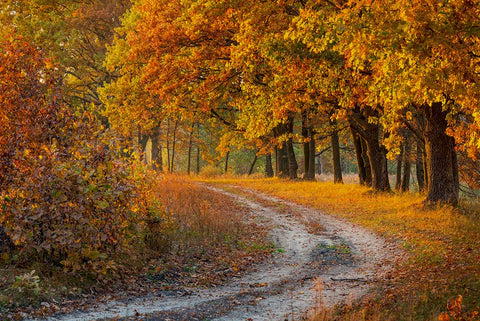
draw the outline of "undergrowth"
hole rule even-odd
[[[480,237],[480,213],[478,203],[465,201],[457,208],[443,205],[433,206],[424,206],[422,195],[410,193],[397,194],[389,193],[373,193],[367,187],[351,184],[342,185],[323,182],[288,181],[279,179],[240,179],[225,178],[209,181],[224,184],[239,185],[313,207],[362,225],[399,244],[408,252],[409,258],[406,262],[399,264],[368,300],[354,305],[350,308],[338,308],[316,320],[438,320],[441,314],[445,320],[478,320],[478,315],[474,315],[475,308],[480,304],[480,249],[478,241]],[[463,314],[474,317],[466,318],[456,317],[450,313],[450,319],[446,319],[447,302],[462,295]]]
[[[102,296],[106,298],[146,294],[159,290],[220,284],[227,279],[242,272],[255,262],[270,254],[272,247],[266,239],[266,231],[256,225],[246,223],[247,210],[233,200],[218,194],[185,178],[154,173],[138,165],[132,178],[137,181],[137,203],[132,210],[132,215],[139,215],[130,223],[135,224],[136,234],[125,240],[121,250],[113,252],[97,267],[90,265],[88,270],[80,268],[75,270],[57,263],[34,259],[17,261],[20,252],[5,253],[0,260],[0,319],[13,319],[25,315],[40,316],[68,310],[84,301]]]

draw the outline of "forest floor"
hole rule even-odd
[[[383,282],[390,277],[390,273],[395,265],[406,258],[405,254],[396,244],[388,242],[363,228],[320,211],[245,188],[228,185],[217,187],[205,185],[211,190],[246,206],[250,213],[245,216],[251,223],[260,225],[266,228],[276,248],[274,255],[256,265],[246,273],[240,276],[234,276],[222,285],[208,288],[188,287],[175,291],[157,291],[146,295],[120,300],[113,300],[93,306],[84,310],[34,320],[62,321],[77,320],[193,320],[297,320],[317,314],[321,311],[340,303],[350,305],[363,296],[379,282]]]

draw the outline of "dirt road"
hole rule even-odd
[[[316,309],[354,300],[362,296],[387,271],[391,268],[392,260],[402,254],[398,248],[360,227],[326,214],[272,197],[254,192],[255,197],[243,196],[212,187],[207,187],[228,197],[232,197],[249,207],[257,224],[264,224],[269,227],[272,239],[276,245],[278,253],[270,260],[256,266],[256,270],[240,278],[233,279],[226,285],[208,289],[157,293],[147,297],[134,298],[120,302],[115,301],[88,311],[56,316],[43,320],[54,321],[125,319],[125,320],[293,320],[314,313]],[[242,194],[253,192],[243,189]]]

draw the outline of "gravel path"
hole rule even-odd
[[[278,249],[278,253],[271,260],[257,265],[256,270],[240,278],[234,278],[226,285],[208,289],[179,292],[160,292],[147,297],[134,298],[120,302],[114,301],[106,305],[101,305],[89,311],[51,317],[42,320],[50,321],[104,320],[121,318],[125,320],[216,320],[220,321],[235,320],[292,320],[307,316],[322,308],[355,300],[364,295],[375,282],[391,269],[394,260],[404,255],[400,249],[359,226],[312,209],[245,189],[244,192],[254,193],[255,197],[270,205],[261,205],[258,201],[213,187],[207,187],[217,192],[233,198],[249,207],[256,223],[268,226],[272,238]],[[311,226],[304,222],[314,222],[322,227],[312,232]],[[283,211],[275,210],[279,206],[283,206]]]

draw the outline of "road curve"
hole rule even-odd
[[[271,237],[279,251],[271,260],[257,265],[254,271],[242,277],[233,279],[225,285],[213,288],[174,293],[159,292],[146,297],[139,297],[100,305],[87,311],[80,311],[34,320],[56,321],[124,319],[122,320],[207,320],[227,321],[242,320],[288,320],[313,314],[315,310],[355,300],[364,295],[376,281],[392,268],[393,261],[404,255],[399,248],[359,226],[319,211],[250,190],[234,187],[244,192],[252,194],[255,198],[243,196],[214,187],[205,186],[210,189],[235,199],[249,208],[256,223],[268,226]],[[307,222],[315,222],[315,226],[322,226],[312,231]],[[276,210],[278,206],[284,207],[282,211]]]

